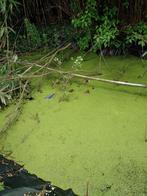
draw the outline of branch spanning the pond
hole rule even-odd
[[[52,72],[60,74],[68,74],[74,77],[82,78],[84,79],[93,80],[106,83],[121,85],[133,87],[138,87],[147,88],[147,85],[146,84],[136,83],[126,82],[122,81],[118,81],[106,79],[102,78],[89,76],[83,75],[77,73],[66,71],[56,69],[49,67],[45,66],[47,67],[44,67],[46,69]],[[43,68],[43,66],[36,63],[30,63],[28,62],[27,64],[33,65],[41,68],[42,66]]]
[[[2,80],[6,80],[23,79],[27,79],[36,78],[44,76],[46,76],[52,73],[63,74],[67,74],[73,77],[81,78],[84,79],[93,80],[105,83],[120,85],[126,86],[135,87],[147,88],[147,84],[137,83],[126,82],[122,81],[118,81],[114,80],[106,79],[103,78],[90,76],[84,75],[81,74],[68,71],[65,71],[53,68],[47,66],[47,63],[44,67],[44,65],[39,65],[41,64],[26,62],[27,61],[21,63],[24,64],[24,63],[30,66],[30,70],[32,67],[33,66],[38,67],[41,69],[45,69],[49,71],[41,74],[36,75],[33,73],[29,75],[21,74],[16,77],[12,77],[14,76],[7,78],[1,78]]]
[[[7,78],[1,78],[1,80],[8,80],[21,79],[25,79],[38,78],[44,76],[46,76],[52,73],[52,72],[60,74],[68,74],[72,76],[72,77],[76,77],[84,79],[93,80],[105,83],[120,85],[126,86],[135,87],[147,88],[147,85],[145,84],[139,83],[135,83],[120,81],[113,80],[107,79],[96,77],[84,75],[68,71],[66,71],[60,70],[45,66],[45,67],[41,65],[34,63],[24,62],[26,63],[27,63],[27,64],[32,66],[32,65],[36,66],[40,68],[46,69],[49,71],[42,74],[34,75],[35,74],[26,75],[22,74],[24,75],[19,75],[16,77],[12,77],[14,76]]]

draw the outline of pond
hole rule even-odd
[[[147,104],[147,89],[114,85],[92,81],[88,81],[80,80],[75,78],[66,90],[66,95],[67,99],[62,99],[64,93],[57,85],[53,88],[49,79],[42,80],[41,91],[33,90],[33,100],[25,102],[23,109],[18,121],[5,133],[0,137],[0,145],[1,153],[10,153],[13,158],[18,162],[24,165],[26,169],[46,180],[51,180],[52,183],[64,189],[71,187],[73,191],[82,196],[86,193],[87,185],[90,196],[105,195],[121,196],[126,195],[147,195]],[[140,83],[147,83],[147,62],[131,56],[127,57],[110,57],[100,58],[93,54],[88,54],[86,59],[82,64],[82,69],[86,71],[90,71],[103,78]],[[14,111],[14,104],[0,113],[0,125],[2,126],[7,118],[9,113]],[[65,69],[70,69],[72,62],[71,60],[65,63]],[[49,94],[55,94],[49,99],[44,98]]]

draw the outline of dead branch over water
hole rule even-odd
[[[27,71],[24,73],[14,77],[14,76],[8,78],[4,77],[1,77],[0,79],[1,81],[6,80],[23,79],[27,79],[36,78],[44,76],[46,76],[52,73],[63,74],[67,74],[73,77],[75,77],[83,79],[93,80],[105,83],[120,85],[126,86],[135,87],[147,88],[147,84],[137,83],[127,82],[114,80],[106,79],[98,77],[89,76],[76,73],[70,71],[66,71],[53,68],[47,66],[49,65],[47,64],[42,65],[37,63],[32,63],[25,61],[20,63],[22,64],[26,63],[25,64],[30,66],[31,67],[27,69],[29,70],[34,66],[39,68],[39,70],[35,71],[36,72],[30,74],[26,74],[27,72]],[[35,73],[39,72],[43,69],[47,69],[45,70],[47,71],[42,74],[38,74],[36,75]]]

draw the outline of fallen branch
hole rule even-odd
[[[70,42],[68,45],[67,43],[67,45],[63,47],[58,49],[58,51],[57,49],[51,57],[50,55],[50,59],[48,56],[47,61],[49,58],[49,61],[42,66],[41,65],[40,69],[35,71],[34,73],[38,73],[40,71],[45,67],[48,65],[50,65],[50,64],[58,53],[68,48],[71,44]]]
[[[138,87],[147,88],[147,85],[145,84],[138,83],[134,83],[119,81],[112,80],[96,77],[88,76],[75,73],[67,71],[60,70],[48,67],[44,67],[46,69],[53,72],[60,74],[68,74],[74,77],[82,78],[85,79],[98,81],[106,83],[121,85],[133,87]],[[33,64],[33,65],[41,68],[42,66],[43,68],[43,66],[36,63],[28,63],[26,63],[31,65]]]
[[[23,79],[27,79],[36,78],[48,75],[52,72],[60,74],[67,74],[73,76],[71,77],[76,77],[85,79],[98,81],[100,82],[113,84],[126,86],[135,87],[147,88],[147,84],[138,83],[134,83],[121,81],[106,79],[98,77],[84,75],[68,71],[65,71],[48,67],[48,66],[47,62],[45,65],[39,65],[41,64],[26,62],[26,61],[24,62],[19,62],[20,64],[24,64],[24,63],[30,66],[24,73],[14,77],[14,76],[9,77],[5,78],[7,77],[0,77],[0,79],[4,81],[6,80]],[[26,75],[26,71],[27,72],[34,66],[39,67],[39,69],[33,73],[29,75]],[[35,73],[40,72],[43,68],[49,71],[42,74],[35,75]],[[50,62],[49,63],[50,65]]]

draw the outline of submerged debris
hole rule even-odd
[[[71,93],[74,92],[74,89],[69,89],[70,94]]]
[[[83,93],[88,94],[90,94],[90,90],[88,89]]]
[[[52,99],[55,95],[55,93],[51,93],[53,94],[50,94],[46,97],[44,98],[48,99]]]

